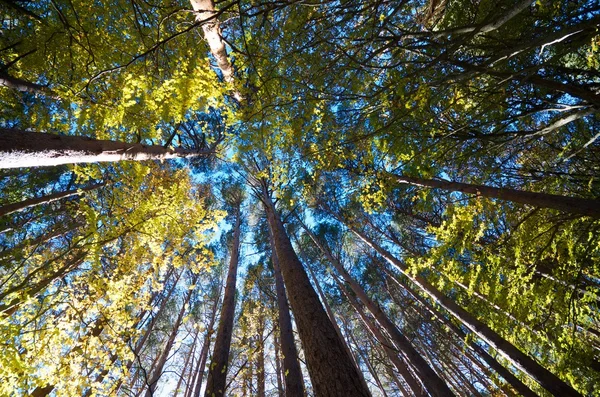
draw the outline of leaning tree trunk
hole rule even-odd
[[[45,86],[27,81],[22,79],[13,77],[5,73],[0,73],[0,87],[5,87],[13,89],[18,91],[31,93],[34,94],[46,96],[56,99],[60,99],[59,98],[58,94],[53,91],[49,88]]]
[[[398,351],[391,341],[377,327],[373,320],[367,317],[364,311],[360,306],[359,302],[349,293],[346,290],[337,277],[334,277],[339,289],[344,293],[348,300],[355,309],[364,325],[377,340],[383,348],[386,354],[410,388],[413,394],[418,397],[426,397],[427,394],[419,382],[412,374],[408,366],[403,361],[398,353]]]
[[[236,209],[236,222],[234,227],[232,247],[222,308],[212,359],[210,364],[205,395],[207,397],[217,397],[225,395],[226,381],[229,353],[232,336],[235,308],[235,302],[237,271],[239,259],[239,251],[241,227],[241,218],[239,204]]]
[[[315,394],[319,396],[332,397],[370,396],[369,390],[365,388],[360,379],[360,375],[322,306],[314,290],[306,273],[293,248],[264,183],[262,198],[280,266],[290,302],[305,353],[307,364]]]
[[[579,393],[555,375],[525,354],[508,341],[500,336],[488,326],[473,316],[433,286],[424,278],[418,275],[414,276],[409,272],[403,263],[386,250],[377,244],[363,233],[349,225],[347,226],[363,241],[399,270],[417,286],[437,303],[460,321],[476,335],[487,343],[507,359],[516,367],[530,376],[551,393],[556,396],[573,396],[582,397]]]
[[[342,277],[352,290],[376,319],[384,328],[388,333],[398,348],[407,358],[409,362],[414,368],[419,378],[431,395],[437,397],[448,396],[452,396],[453,393],[446,384],[429,365],[397,327],[387,316],[379,306],[369,298],[364,290],[352,277],[345,269],[342,265],[320,241],[316,237],[309,228],[304,225],[302,225],[314,243]],[[412,390],[417,394],[418,390]]]
[[[216,318],[217,307],[220,299],[221,289],[219,287],[211,313],[211,317],[205,334],[197,368],[195,372],[194,379],[189,395],[184,396],[186,397],[191,396],[196,397],[200,397],[202,382],[209,350],[211,337],[213,331]]]
[[[0,128],[0,168],[38,167],[43,166],[53,166],[65,164],[91,163],[98,162],[115,162],[125,160],[141,161],[146,160],[158,160],[176,158],[207,157],[213,151],[207,150],[188,150],[179,148],[171,149],[156,145],[148,145],[105,140],[98,140],[87,137],[52,134],[10,129]]]
[[[281,348],[283,356],[283,369],[286,394],[287,397],[304,396],[304,392],[302,378],[302,374],[298,360],[298,356],[295,343],[290,313],[284,284],[272,236],[270,236],[270,242],[272,250],[272,262],[274,269],[274,275],[278,308],[279,320],[279,328]]]
[[[27,199],[17,203],[8,204],[0,207],[0,216],[8,215],[29,208],[44,204],[48,204],[69,197],[82,195],[85,191],[91,191],[99,188],[105,185],[107,183],[97,183],[84,188],[68,190],[68,191],[54,193],[40,197]]]
[[[166,344],[165,345],[156,366],[148,383],[148,389],[145,395],[147,397],[151,397],[153,396],[166,363],[181,325],[191,297],[194,289],[189,289],[186,295],[172,329]],[[196,283],[198,276],[196,276],[192,282],[192,285]]]
[[[467,333],[453,323],[443,314],[439,310],[435,308],[405,283],[400,280],[389,270],[385,268],[383,264],[378,264],[388,277],[417,301],[430,313],[451,330],[462,340],[468,343],[469,347],[483,359],[489,367],[501,376],[517,391],[523,396],[528,397],[538,397],[534,392],[494,358],[484,349],[476,343],[476,341],[469,337]],[[394,296],[389,289],[386,282],[386,288],[390,296]]]
[[[224,80],[228,83],[233,83],[234,79],[234,68],[228,58],[225,42],[222,38],[220,24],[218,18],[218,13],[215,8],[214,0],[190,0],[193,9],[196,14],[196,21],[202,23],[202,27],[206,41],[208,42],[211,53],[216,60],[218,66],[221,71]],[[240,103],[243,99],[239,91],[233,90],[233,96]]]
[[[391,177],[398,182],[417,186],[441,189],[449,191],[473,194],[484,197],[509,201],[517,203],[530,205],[536,207],[547,208],[559,210],[564,212],[578,214],[595,218],[600,218],[600,200],[573,197],[543,193],[525,191],[509,188],[498,188],[485,185],[470,184],[443,180],[436,180],[390,174]]]

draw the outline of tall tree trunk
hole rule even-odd
[[[564,212],[578,214],[595,218],[600,218],[600,200],[572,197],[550,194],[524,191],[510,188],[499,188],[483,185],[471,184],[441,180],[428,179],[390,174],[390,176],[398,182],[417,186],[441,189],[449,191],[466,193],[478,195],[485,197],[509,201],[517,203],[530,205],[536,207],[547,208],[559,210]]]
[[[5,87],[13,89],[22,92],[26,92],[50,97],[55,99],[59,99],[59,96],[53,91],[47,87],[39,84],[34,83],[18,78],[12,77],[6,73],[0,72],[0,87]],[[0,0],[1,3],[5,0]]]
[[[430,313],[451,330],[462,340],[467,342],[470,348],[485,361],[488,366],[496,372],[503,378],[518,392],[523,396],[528,397],[538,397],[534,392],[494,358],[484,349],[476,343],[476,341],[468,337],[467,333],[453,323],[443,314],[423,298],[405,283],[400,280],[390,271],[381,264],[378,266],[385,272],[388,277],[409,294],[418,302]],[[395,295],[389,289],[386,281],[386,288],[391,296]]]
[[[275,363],[275,367],[277,383],[277,397],[284,397],[284,391],[283,387],[281,366],[280,359],[280,352],[279,341],[277,337],[277,332],[274,335],[274,345],[275,357],[274,356]]]
[[[68,190],[68,191],[54,193],[40,197],[27,199],[17,203],[8,204],[0,207],[0,216],[8,215],[32,207],[44,204],[48,204],[69,197],[82,195],[85,192],[97,189],[105,185],[107,183],[97,183],[84,188]]]
[[[415,369],[419,378],[423,383],[430,394],[437,397],[448,396],[452,396],[453,394],[446,384],[436,373],[416,350],[409,341],[376,303],[371,300],[363,289],[352,277],[343,266],[317,238],[308,227],[302,224],[305,230],[313,241],[323,254],[334,267],[353,291],[388,333],[398,348],[407,358],[409,362]]]
[[[186,378],[186,373],[188,369],[188,364],[190,368],[189,374],[191,375],[192,371],[193,371],[195,350],[196,348],[196,343],[199,333],[198,329],[196,331],[190,348],[190,352],[186,356],[184,364],[175,389],[173,397],[177,397],[180,388],[184,378]],[[188,376],[188,387],[191,376]]]
[[[274,273],[278,310],[278,320],[279,327],[281,348],[283,356],[283,368],[285,387],[285,395],[288,397],[304,396],[304,392],[302,378],[302,374],[298,359],[298,355],[295,343],[291,318],[284,284],[274,243],[273,237],[270,231],[270,240],[272,256],[272,262],[274,269]]]
[[[146,393],[146,397],[152,397],[158,385],[158,381],[162,375],[164,367],[166,363],[174,343],[186,311],[188,308],[188,304],[193,293],[193,289],[189,289],[186,295],[183,302],[168,339],[165,345],[158,361],[148,381],[148,389]],[[195,276],[192,282],[193,285],[197,282],[198,276]]]
[[[293,248],[273,203],[271,199],[265,181],[262,197],[270,229],[273,236],[275,249],[290,302],[304,349],[308,368],[315,394],[319,396],[331,397],[346,396],[370,396],[369,390],[365,388],[360,380],[360,375],[324,310],[318,297],[314,290],[306,273]]]
[[[543,387],[556,396],[573,396],[582,397],[579,393],[555,375],[525,354],[508,341],[500,336],[484,323],[474,317],[452,300],[439,291],[424,278],[418,275],[414,276],[408,271],[403,263],[386,250],[377,244],[363,233],[349,225],[347,226],[362,240],[377,252],[391,264],[397,268],[410,280],[437,303],[461,322],[475,334],[491,346],[518,368],[526,373],[534,379]]]
[[[214,57],[225,81],[232,84],[234,80],[234,69],[228,58],[225,43],[221,35],[221,30],[217,12],[213,0],[190,0],[192,7],[196,14],[196,21],[201,22],[205,38],[209,45],[211,53]],[[234,89],[233,96],[239,103],[243,99],[240,93]]]
[[[346,333],[354,343],[357,347],[357,354],[361,357],[373,379],[374,379],[383,397],[388,397],[387,393],[378,375],[376,370],[375,370],[366,354],[361,350],[359,345],[352,333],[346,327]]]
[[[179,148],[171,149],[156,145],[147,145],[105,140],[97,140],[87,137],[50,134],[19,130],[0,128],[0,168],[38,167],[43,166],[54,166],[64,164],[71,164],[101,162],[115,162],[125,160],[139,161],[146,160],[158,160],[176,158],[184,158],[203,157],[211,154],[212,150],[188,150]]]
[[[265,362],[264,339],[263,339],[265,324],[265,320],[264,315],[261,314],[258,320],[259,325],[258,330],[258,337],[256,341],[257,345],[256,350],[256,368],[257,390],[257,397],[265,397]]]
[[[379,342],[390,360],[407,383],[414,395],[420,397],[428,396],[420,382],[413,376],[408,367],[403,361],[398,353],[398,351],[391,341],[380,331],[372,320],[367,317],[363,309],[359,303],[346,289],[336,277],[333,278],[350,303],[355,309],[365,326]]]
[[[165,309],[168,301],[173,293],[182,274],[180,271],[177,275],[173,284],[161,301],[158,311],[153,315],[141,338],[136,342],[133,353],[135,357],[138,357],[147,340],[151,334],[158,320],[161,316]],[[119,379],[113,389],[113,394],[119,394],[119,391],[124,381],[124,377]],[[125,363],[126,370],[123,374],[128,374],[131,370],[135,360],[130,360]],[[170,277],[172,269],[170,270],[165,280],[165,284]]]
[[[341,330],[338,325],[334,314],[327,300],[325,295],[320,286],[317,278],[313,271],[309,265],[307,265],[308,273],[314,284],[316,288],[318,294],[329,317],[331,322],[339,336],[341,341],[352,359],[361,377],[361,381],[367,389],[368,386],[362,372],[356,359],[345,340]]]
[[[208,376],[205,397],[216,397],[225,395],[226,382],[228,363],[235,311],[235,302],[237,271],[239,259],[239,251],[241,227],[241,220],[240,207],[238,204],[235,215],[236,219],[233,234],[233,241],[222,308],[219,323],[218,329]]]
[[[195,380],[195,384],[190,392],[190,396],[196,397],[200,397],[201,388],[210,345],[210,340],[213,333],[216,316],[217,309],[220,298],[220,289],[215,299],[210,319],[203,342],[198,364],[195,374],[194,378]]]

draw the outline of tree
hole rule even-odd
[[[229,263],[223,301],[212,358],[209,367],[205,396],[209,397],[213,395],[225,395],[227,370],[229,359],[229,353],[232,335],[232,331],[234,319],[237,272],[239,260],[241,225],[242,220],[241,211],[243,196],[240,188],[236,186],[232,186],[231,191],[226,191],[224,194],[228,203],[232,207],[235,220]]]

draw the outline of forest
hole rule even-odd
[[[0,396],[258,397],[451,396],[498,397],[600,396],[600,2],[583,0],[0,0]]]

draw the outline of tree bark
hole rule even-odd
[[[265,397],[265,364],[264,337],[265,320],[264,315],[261,315],[258,321],[259,325],[258,332],[258,337],[256,341],[257,345],[256,350],[256,369],[257,391],[257,397]]]
[[[485,197],[509,201],[522,204],[530,205],[536,207],[555,209],[560,211],[588,216],[596,219],[600,217],[600,200],[594,199],[589,199],[526,191],[509,188],[499,188],[483,185],[471,184],[441,180],[436,180],[390,174],[397,182],[417,186],[441,189],[449,191],[467,193]]]
[[[484,349],[480,346],[471,338],[467,338],[467,333],[453,323],[443,314],[423,298],[415,291],[399,279],[381,264],[379,266],[391,280],[413,297],[416,301],[423,305],[427,311],[437,318],[441,323],[445,325],[457,335],[460,339],[468,341],[469,347],[483,359],[489,367],[495,371],[511,385],[521,395],[527,397],[539,397],[534,392],[494,358]],[[392,296],[392,292],[388,290],[388,293]]]
[[[105,185],[107,183],[97,183],[84,188],[68,190],[68,191],[54,193],[40,197],[27,199],[17,203],[8,204],[0,207],[0,216],[3,216],[18,212],[28,208],[57,201],[69,197],[82,195],[85,191],[91,191],[99,188]]]
[[[214,152],[210,150],[201,150],[195,151],[178,148],[171,149],[156,145],[147,145],[105,140],[96,140],[88,137],[60,135],[10,129],[0,128],[0,168],[38,167],[71,164],[101,162],[114,162],[126,160],[136,161],[149,160],[159,160],[177,158],[205,157]]]
[[[237,272],[239,257],[239,251],[241,227],[241,221],[240,206],[238,205],[236,209],[236,219],[233,234],[233,241],[221,314],[215,343],[206,386],[205,397],[217,397],[225,395],[226,382],[230,345],[232,337],[235,308],[235,303]]]
[[[60,99],[57,93],[45,86],[27,81],[22,79],[13,77],[5,73],[0,72],[0,87],[5,87],[13,89],[22,92],[26,92],[34,94],[46,96],[55,99]],[[2,3],[5,0],[1,0]]]
[[[188,369],[188,364],[190,367],[189,374],[191,375],[192,371],[193,371],[195,350],[196,346],[196,342],[199,334],[199,330],[196,330],[190,349],[190,351],[186,356],[184,364],[175,389],[173,397],[177,397],[180,388],[184,378],[186,377],[186,373]],[[189,378],[188,380],[186,389],[190,388],[189,387]],[[190,362],[191,359],[191,364]]]
[[[174,343],[186,311],[189,308],[187,307],[194,289],[190,289],[185,296],[182,306],[179,312],[168,339],[152,374],[150,379],[148,381],[148,389],[145,395],[147,397],[152,397],[158,385],[158,381],[162,375],[164,367],[166,363]],[[194,285],[198,277],[197,275],[192,282]]]
[[[285,393],[286,397],[304,396],[304,392],[302,378],[302,374],[298,360],[298,356],[295,343],[290,313],[284,284],[274,244],[273,237],[270,232],[270,240],[272,256],[272,262],[274,269],[274,273],[278,310],[278,319],[281,348],[283,356],[283,368],[285,387]]]
[[[365,388],[360,380],[360,375],[324,310],[310,282],[306,273],[293,248],[269,194],[264,182],[262,198],[280,266],[290,302],[304,349],[308,368],[316,396],[333,397],[370,396],[369,390]]]
[[[399,349],[407,358],[411,365],[414,367],[419,378],[423,383],[430,394],[435,397],[452,396],[452,392],[446,384],[428,364],[396,326],[376,303],[371,300],[363,289],[352,277],[345,269],[342,265],[303,223],[303,226],[305,230],[313,241],[323,254],[334,267],[353,291],[388,333]]]
[[[382,256],[387,261],[398,269],[417,286],[437,303],[460,321],[476,335],[487,343],[507,359],[516,367],[529,375],[548,391],[556,396],[573,396],[582,397],[579,393],[555,375],[515,347],[512,343],[504,339],[484,323],[474,317],[468,312],[438,290],[424,278],[418,275],[414,276],[408,271],[403,263],[386,250],[377,244],[363,233],[348,225],[351,230],[362,240]]]
[[[333,277],[340,289],[348,299],[357,312],[363,323],[371,333],[379,342],[390,360],[407,383],[414,395],[420,397],[426,397],[427,395],[423,387],[418,380],[414,378],[408,367],[401,359],[398,351],[385,335],[377,327],[372,320],[367,317],[357,300],[350,294],[346,290],[337,277]]]
[[[282,374],[280,360],[279,345],[279,341],[276,333],[274,336],[274,347],[275,355],[274,359],[275,361],[275,367],[277,383],[277,397],[284,397],[284,391],[282,379]]]
[[[194,393],[190,392],[190,396],[199,397],[200,395],[203,377],[208,356],[208,353],[210,345],[210,339],[213,332],[215,322],[218,303],[220,298],[220,289],[215,298],[215,302],[212,309],[210,321],[206,331],[196,372],[195,377],[195,385],[193,388],[193,392]]]
[[[225,43],[221,35],[221,28],[217,17],[217,13],[213,0],[190,0],[193,9],[196,14],[196,21],[201,22],[205,38],[209,45],[211,53],[216,60],[217,64],[223,75],[224,82],[233,83],[234,79],[234,69],[228,58]],[[233,96],[239,103],[243,99],[240,93],[234,89]]]

